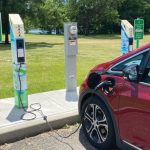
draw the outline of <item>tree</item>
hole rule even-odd
[[[41,16],[41,6],[43,6],[46,0],[28,0],[27,5],[27,7],[25,15],[23,18],[25,25],[25,27],[26,31],[31,28],[38,28],[40,27],[39,23],[39,19]]]
[[[108,30],[112,30],[114,29],[110,26],[116,23],[118,23],[119,19],[118,8],[121,4],[122,2],[122,0],[101,0],[94,0],[96,1],[90,0],[79,0],[78,5],[79,3],[79,12],[77,17],[77,21],[79,24],[80,31],[87,35],[91,32],[96,33],[102,33],[103,31],[108,32]]]
[[[63,23],[68,20],[67,17],[66,12],[66,8],[63,1],[59,0],[46,0],[44,4],[40,7],[39,16],[41,16],[37,19],[39,19],[39,23],[40,27],[46,29],[51,30],[57,28],[55,29],[60,28],[64,27],[63,26]]]
[[[77,17],[79,12],[79,2],[76,0],[69,0],[66,5],[67,12],[67,16],[69,20],[73,22],[73,21],[77,21]]]
[[[6,8],[8,4],[8,0],[1,0],[1,1],[0,5],[1,3],[0,11],[2,12],[2,16],[3,30],[5,33],[5,44],[8,44],[9,42],[8,36],[9,32],[9,25],[8,16],[7,9],[3,9]]]
[[[147,3],[145,6],[145,11],[144,15],[145,27],[146,31],[149,31],[150,29],[150,1],[145,2]]]
[[[2,13],[3,30],[5,34],[5,44],[8,44],[9,42],[8,33],[9,35],[9,21],[8,14],[11,13],[20,13],[24,14],[24,5],[26,1],[27,0],[19,0],[21,1],[13,0],[9,1],[11,0],[1,0],[1,4],[0,2],[1,5],[0,10]]]
[[[134,23],[134,19],[139,18],[143,18],[145,22],[145,28],[147,31],[150,27],[150,18],[149,20],[150,16],[150,0],[124,0],[123,4],[122,5],[122,6],[119,11],[120,15],[120,18],[123,19],[129,20],[132,24]]]
[[[3,26],[3,30],[5,34],[5,44],[8,44],[9,42],[8,36],[9,32],[9,20],[8,15],[11,13],[16,13],[20,14],[23,19],[27,16],[27,13],[29,16],[29,12],[31,16],[33,12],[32,10],[31,12],[31,7],[33,4],[37,4],[38,6],[39,2],[40,4],[42,0],[18,0],[20,1],[16,0],[0,0],[0,12],[2,12]],[[36,8],[38,8],[37,6]]]
[[[87,35],[91,33],[97,34],[102,33],[111,33],[115,31],[120,30],[120,19],[128,19],[133,25],[133,20],[139,17],[145,19],[145,28],[146,30],[150,29],[150,0],[18,0],[0,0],[0,12],[2,12],[3,25],[5,34],[5,43],[8,44],[9,40],[8,41],[9,28],[8,13],[19,13],[24,20],[26,32],[30,28],[34,27],[35,28],[40,28],[48,30],[57,29],[63,28],[63,23],[66,21],[72,21],[78,22],[79,32]]]

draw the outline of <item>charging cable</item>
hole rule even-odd
[[[104,81],[99,83],[94,89],[96,91],[100,88],[104,86],[105,85],[111,86],[112,85],[111,81],[106,80]]]
[[[27,111],[26,108],[27,107],[24,107],[21,96],[22,88],[22,84],[20,76],[22,75],[20,75],[22,64],[24,63],[20,63],[18,71],[19,85],[20,86],[19,89],[19,100],[21,104],[22,108],[23,109],[25,113],[22,115],[21,116],[21,120],[28,120],[26,121],[34,120],[36,118],[36,114],[33,112],[38,111],[41,109],[41,105],[38,103],[31,104],[30,107],[31,111]],[[23,117],[27,114],[30,114],[34,117],[30,118],[25,118]],[[39,107],[34,108],[33,106],[35,105]]]
[[[19,84],[20,88],[19,89],[19,98],[22,108],[23,109],[25,113],[21,115],[21,120],[25,120],[28,121],[33,120],[37,118],[37,115],[34,113],[36,112],[40,113],[43,119],[46,123],[50,129],[51,132],[53,132],[58,135],[61,139],[57,138],[59,137],[53,136],[51,137],[55,138],[58,141],[68,146],[68,148],[69,146],[71,150],[74,150],[72,146],[66,142],[63,141],[63,139],[66,139],[72,136],[73,135],[80,129],[81,125],[80,123],[76,130],[69,134],[70,135],[64,136],[60,135],[59,133],[54,130],[52,126],[48,121],[47,117],[43,112],[41,109],[42,107],[40,103],[34,103],[29,106],[30,107],[30,111],[26,110],[26,109],[23,104],[21,96],[22,86],[21,78],[20,77],[20,73],[22,65],[23,64],[25,63],[20,63],[18,72]],[[27,114],[30,114],[34,117],[30,118],[27,118],[23,117]]]

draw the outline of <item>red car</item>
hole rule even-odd
[[[112,61],[102,64],[98,65],[92,69],[87,77],[80,87],[79,110],[80,115],[84,133],[90,142],[96,147],[101,150],[111,150],[111,148],[117,145],[120,148],[127,150],[128,148],[140,150],[150,150],[150,44],[146,45],[120,57]]]

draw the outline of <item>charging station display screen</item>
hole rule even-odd
[[[25,58],[24,47],[24,40],[22,39],[18,39],[16,40],[17,46],[17,56],[18,62],[25,62]]]
[[[20,57],[24,57],[24,50],[22,49],[18,49],[18,55],[19,59]]]

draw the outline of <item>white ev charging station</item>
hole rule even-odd
[[[122,20],[121,23],[121,42],[122,40],[121,45],[121,53],[124,54],[128,53],[128,52],[133,50],[133,36],[134,38],[133,33],[134,33],[133,30],[133,26],[126,20]]]
[[[25,47],[24,32],[24,26],[23,22],[21,18],[18,14],[9,14],[10,29],[11,43],[12,58],[13,70],[14,89],[15,99],[15,106],[19,108],[26,107],[28,107],[28,102],[27,85],[26,67],[25,51]]]
[[[2,41],[2,22],[1,11],[0,14],[0,44]]]
[[[76,69],[76,61],[78,50],[78,41],[77,43],[78,34],[77,23],[73,22],[75,23],[65,23],[64,26],[64,30],[65,46],[65,55],[66,71],[66,100],[76,100],[78,99],[77,92]]]

